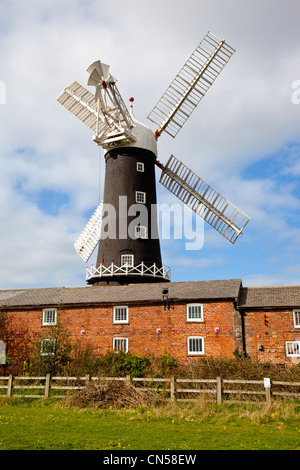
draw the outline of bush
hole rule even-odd
[[[224,379],[256,380],[260,380],[264,377],[268,377],[272,380],[293,381],[299,381],[300,373],[300,366],[296,365],[287,367],[277,364],[260,362],[246,357],[223,358],[203,357],[191,363],[188,371],[189,375],[193,378],[213,379],[219,376]]]
[[[123,377],[129,375],[132,377],[142,377],[146,372],[147,368],[149,365],[149,358],[146,356],[139,356],[131,353],[127,353],[120,351],[117,353],[113,352],[109,352],[102,356],[99,361],[99,371],[102,375],[113,376],[118,376]]]
[[[165,351],[167,352],[155,357],[154,355],[151,356],[150,365],[148,372],[148,375],[155,377],[168,377],[175,374],[179,372],[180,368],[178,359],[171,356],[169,352]]]
[[[99,369],[101,360],[93,344],[89,342],[83,342],[79,340],[72,344],[71,357],[67,365],[64,369],[63,374],[68,375],[79,377],[89,374],[92,376],[98,374]]]
[[[46,374],[48,373],[56,375],[61,373],[70,361],[70,355],[72,347],[67,330],[62,322],[58,321],[57,325],[47,327],[43,330],[43,334],[36,335],[32,343],[32,349],[31,353],[32,357],[32,368],[31,372],[42,374]],[[54,342],[50,344],[49,351],[42,355],[41,344],[42,340],[49,340]]]

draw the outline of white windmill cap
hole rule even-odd
[[[133,122],[133,127],[131,131],[135,138],[135,142],[130,142],[132,143],[125,145],[131,147],[136,147],[148,150],[152,152],[157,156],[157,142],[153,132],[148,126],[140,122],[131,114]]]

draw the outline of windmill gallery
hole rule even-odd
[[[75,248],[86,264],[98,246],[96,265],[86,267],[86,281],[90,286],[82,288],[59,288],[0,291],[0,303],[10,317],[12,330],[19,331],[25,320],[37,332],[45,326],[56,324],[59,313],[58,305],[62,302],[72,336],[89,338],[102,353],[109,349],[128,351],[138,354],[148,352],[158,354],[168,351],[183,361],[206,354],[212,356],[230,356],[237,350],[261,360],[288,364],[300,361],[300,286],[274,288],[244,288],[240,279],[213,281],[171,282],[171,271],[162,262],[157,220],[159,211],[156,193],[155,168],[161,171],[159,182],[182,202],[179,207],[187,207],[234,245],[251,218],[222,196],[172,154],[165,165],[158,160],[157,141],[164,132],[174,138],[235,52],[225,41],[208,32],[189,58],[148,116],[149,120],[158,126],[155,132],[133,116],[133,97],[129,111],[120,94],[108,65],[96,60],[88,69],[88,85],[96,88],[94,94],[75,81],[68,85],[56,99],[59,103],[93,131],[93,141],[105,150],[105,181],[103,198],[75,243]],[[191,235],[195,242],[193,249],[199,249],[203,240],[202,224]]]

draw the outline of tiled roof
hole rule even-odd
[[[246,287],[242,288],[238,305],[241,308],[247,308],[290,307],[300,307],[300,286],[285,286],[283,287]]]
[[[241,279],[235,279],[233,280],[192,281],[186,282],[154,283],[144,284],[135,284],[123,286],[99,286],[71,288],[58,287],[54,288],[23,289],[13,290],[0,290],[0,306],[8,308],[17,307],[52,306],[60,304],[71,305],[131,302],[162,301],[162,288],[168,288],[169,294],[169,299],[178,300],[188,300],[237,299],[241,286]]]

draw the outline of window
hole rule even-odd
[[[294,327],[296,328],[300,328],[300,310],[293,310],[293,317]]]
[[[56,345],[55,339],[42,339],[41,342],[41,355],[53,355],[55,352],[55,343]]]
[[[113,309],[113,323],[128,323],[129,319],[128,312],[128,306],[114,306]]]
[[[116,337],[117,338],[113,338],[113,348],[115,352],[123,351],[124,352],[128,352],[128,338],[124,338]]]
[[[146,239],[147,237],[147,230],[146,226],[143,226],[139,225],[135,227],[135,237],[138,238],[142,238]]]
[[[46,308],[48,309],[43,309],[43,313],[42,324],[43,326],[56,325],[57,310],[56,309]]]
[[[187,304],[187,321],[190,322],[202,322],[203,320],[203,305],[201,304],[194,303],[192,304]]]
[[[142,162],[137,162],[137,171],[142,172],[144,172],[144,163]]]
[[[136,202],[139,203],[146,203],[146,194],[145,192],[137,191],[136,192]]]
[[[204,354],[204,341],[203,337],[197,336],[192,336],[187,338],[187,341],[188,355],[200,355]]]
[[[286,344],[286,355],[288,356],[299,357],[300,355],[300,341],[287,341]]]
[[[134,265],[134,255],[130,254],[124,254],[126,255],[121,255],[121,264],[122,266],[126,266],[133,267]]]

